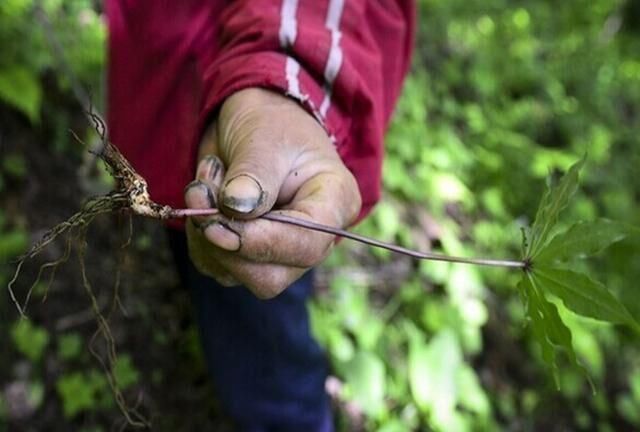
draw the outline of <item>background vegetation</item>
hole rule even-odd
[[[631,0],[509,1],[420,0],[420,30],[413,67],[387,139],[383,201],[357,231],[415,248],[432,248],[454,255],[518,257],[521,227],[532,220],[548,174],[562,172],[585,152],[589,155],[581,189],[565,217],[567,222],[605,217],[638,225],[640,190],[640,3]],[[419,430],[640,430],[640,345],[629,330],[576,317],[558,304],[561,315],[571,328],[578,357],[595,382],[595,395],[581,373],[567,364],[560,371],[561,389],[557,390],[524,318],[524,308],[515,286],[520,272],[414,261],[345,242],[341,244],[318,275],[318,296],[310,306],[314,329],[333,362],[335,379],[331,381],[343,428],[391,432]],[[109,187],[92,159],[70,139],[67,128],[90,133],[70,95],[68,78],[50,52],[32,0],[2,0],[0,10],[0,286],[5,286],[13,268],[8,262],[46,229],[75,211],[81,198]],[[122,269],[120,299],[124,310],[112,314],[111,325],[120,350],[115,376],[129,403],[153,419],[156,430],[197,430],[228,427],[210,394],[185,293],[170,268],[160,226],[135,220],[133,242],[125,251],[119,248],[127,231],[126,217],[102,218],[90,232],[87,270],[105,310],[111,306],[116,268]],[[37,285],[29,321],[19,320],[4,290],[0,291],[0,430],[65,430],[106,431],[123,423],[104,372],[86,350],[96,326],[81,287],[75,260],[63,267],[50,289]],[[42,6],[51,19],[72,69],[100,103],[105,33],[100,7],[89,0],[46,0]],[[640,314],[640,249],[629,240],[584,265],[616,294],[637,318]],[[38,267],[34,264],[18,291],[25,292]],[[62,243],[44,259],[65,253]]]

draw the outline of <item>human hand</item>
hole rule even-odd
[[[220,208],[221,214],[205,217],[192,217],[187,227],[190,257],[198,270],[226,286],[244,284],[259,298],[275,297],[310,268],[318,264],[327,256],[335,236],[258,218],[274,208],[280,213],[344,229],[354,222],[360,210],[361,199],[355,179],[342,162],[333,144],[320,124],[296,102],[286,97],[264,89],[253,88],[236,92],[225,101],[215,122],[209,127],[201,143],[196,179],[185,189],[185,201],[189,208]]]

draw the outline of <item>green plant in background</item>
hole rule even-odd
[[[43,26],[37,20],[37,8],[41,8],[53,21],[54,28],[60,40],[74,72],[82,82],[97,91],[104,61],[104,52],[105,28],[94,9],[93,4],[90,0],[63,1],[59,0],[5,0],[0,3],[0,45],[3,49],[3,54],[0,59],[0,101],[20,111],[33,123],[40,123],[42,103],[46,103],[43,93],[42,75],[58,68],[57,61],[52,55]],[[59,84],[63,90],[68,90],[70,84],[69,77],[64,74],[56,74]]]
[[[28,235],[23,226],[19,225],[12,226],[8,223],[7,216],[4,211],[0,209],[0,262],[7,262],[11,259],[24,251],[28,245]],[[5,187],[5,182],[19,182],[26,176],[27,170],[26,164],[24,159],[20,154],[12,153],[0,155],[0,195]],[[0,282],[4,277],[0,271]]]
[[[564,352],[572,365],[587,374],[577,358],[572,341],[572,331],[563,321],[556,305],[548,297],[558,298],[570,310],[578,315],[628,326],[640,334],[640,324],[619,301],[602,284],[566,267],[568,262],[593,255],[632,234],[640,234],[637,228],[605,220],[576,223],[564,232],[557,233],[558,218],[577,190],[579,173],[585,162],[584,158],[571,167],[557,185],[550,186],[543,196],[535,219],[530,229],[523,229],[522,255],[524,264],[522,280],[517,284],[536,342],[541,346],[543,359],[550,368],[559,390],[560,376],[557,357]],[[447,316],[437,318],[437,309],[428,307],[423,316],[436,332],[426,345],[422,332],[408,320],[402,321],[408,335],[407,376],[414,404],[428,416],[431,425],[440,430],[468,430],[483,424],[483,429],[493,428],[490,405],[473,369],[464,363],[459,337],[446,323]],[[312,320],[318,338],[329,348],[347,383],[346,397],[356,401],[366,414],[382,422],[389,415],[385,404],[387,367],[375,348],[384,336],[383,332],[386,322],[384,309],[381,318],[371,314],[365,290],[350,290],[348,281],[334,280],[334,291],[341,307],[330,312],[311,306]],[[486,319],[483,306],[475,304],[481,326]],[[465,321],[473,323],[473,308],[466,307]],[[627,417],[632,401],[627,398],[622,403]],[[361,349],[355,349],[349,337],[350,332]]]
[[[112,401],[109,392],[109,386],[106,378],[100,371],[93,369],[87,372],[74,372],[61,376],[56,383],[56,389],[62,401],[64,415],[68,418],[72,418],[79,413],[85,411],[90,411],[98,409],[100,405],[106,403],[108,407]],[[109,396],[105,400],[104,396],[105,394]]]
[[[330,290],[310,305],[315,328],[348,392],[355,393],[342,365],[364,349],[382,363],[383,383],[382,408],[369,416],[369,430],[462,430],[539,429],[551,427],[546,421],[553,412],[554,427],[575,430],[617,430],[636,405],[631,387],[640,354],[637,337],[622,326],[608,326],[591,318],[629,324],[640,315],[636,282],[640,276],[640,255],[635,241],[637,231],[628,225],[638,223],[640,183],[634,171],[640,162],[640,120],[637,109],[640,98],[640,42],[633,2],[600,0],[558,3],[494,0],[482,2],[426,0],[420,2],[420,29],[412,75],[408,79],[386,142],[383,203],[357,229],[360,233],[413,248],[427,248],[426,235],[437,237],[436,250],[445,254],[468,256],[517,255],[521,244],[520,229],[531,224],[545,176],[569,171],[578,154],[589,153],[589,169],[584,172],[583,191],[577,191],[562,217],[538,244],[531,275],[544,289],[528,289],[528,278],[515,290],[523,273],[428,262],[408,264],[399,257],[377,252],[363,278],[353,254],[360,251],[344,243],[328,263],[340,275],[354,271],[359,282],[330,282]],[[446,377],[445,414],[435,414],[436,404],[428,391],[439,383],[434,370]],[[473,379],[457,379],[432,352],[447,352],[460,369],[468,369]],[[598,392],[594,397],[579,368],[566,367],[573,357],[562,343],[568,340],[576,360],[590,375]],[[534,326],[527,316],[527,305],[532,316],[550,315],[553,326]],[[385,330],[365,347],[357,335],[381,327]],[[341,303],[355,299],[342,291],[357,292],[361,312],[351,312]],[[477,410],[468,409],[459,398],[473,394]],[[559,244],[583,238],[573,248],[563,251]],[[527,288],[530,294],[542,294],[522,307]],[[384,279],[383,268],[395,273],[393,279]],[[568,226],[565,221],[594,221]],[[594,260],[572,259],[595,254]],[[612,242],[605,255],[597,251]]]
[[[34,325],[27,319],[21,319],[14,323],[11,333],[13,341],[17,350],[32,362],[41,362],[44,352],[49,342],[49,334],[45,328]]]
[[[627,394],[619,396],[616,402],[617,409],[618,409],[627,421],[636,426],[640,426],[640,370],[635,370],[630,378],[630,392]]]
[[[104,373],[96,369],[91,369],[87,371],[75,371],[64,374],[57,379],[56,386],[57,392],[62,401],[64,416],[70,419],[83,412],[98,411],[114,407],[113,393],[107,378]],[[123,354],[118,359],[114,369],[113,374],[119,389],[126,390],[139,382],[140,374],[133,364],[129,355]],[[67,340],[66,344],[71,343]]]
[[[54,30],[60,39],[72,70],[82,83],[92,90],[95,104],[100,104],[101,77],[104,63],[104,46],[106,30],[91,0],[2,0],[0,6],[0,101],[3,106],[3,113],[9,113],[8,106],[24,117],[22,123],[19,115],[2,118],[0,134],[0,196],[8,196],[22,186],[28,171],[26,151],[43,151],[42,148],[19,148],[23,138],[13,143],[6,142],[17,137],[15,131],[30,125],[38,132],[49,134],[43,142],[46,147],[69,151],[74,156],[84,151],[77,146],[68,146],[68,130],[71,120],[76,114],[62,107],[62,101],[70,90],[69,78],[61,69],[57,59],[52,55],[46,33],[38,19],[39,7],[50,17]],[[104,376],[100,372],[84,373],[88,359],[82,356],[86,342],[74,335],[56,337],[51,328],[37,325],[28,320],[19,319],[13,322],[0,322],[0,327],[7,329],[9,351],[3,357],[8,379],[15,379],[11,374],[14,367],[10,360],[25,359],[30,363],[29,404],[36,408],[40,406],[46,393],[43,381],[44,359],[52,342],[57,341],[59,352],[55,361],[64,362],[64,369],[75,367],[90,391],[100,388],[102,398],[109,407],[113,406],[111,391]],[[25,218],[12,207],[0,210],[0,283],[7,285],[9,267],[5,265],[25,250],[30,240]],[[68,378],[75,372],[67,372],[60,378],[62,393],[68,397],[63,402],[65,413],[74,413],[83,408],[83,385],[73,386],[74,380]],[[130,383],[132,366],[125,361],[124,380]],[[7,298],[4,290],[0,297],[5,302]],[[5,426],[0,419],[0,431]],[[5,149],[12,143],[11,152]],[[6,307],[0,312],[6,315]]]
[[[77,333],[68,333],[70,334],[61,335],[58,340],[58,347],[57,354],[60,359],[65,360],[73,360],[79,358],[83,352],[84,344],[82,337]]]

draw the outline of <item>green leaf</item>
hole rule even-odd
[[[12,326],[11,335],[14,343],[19,352],[33,362],[39,361],[42,357],[49,341],[49,335],[46,329],[32,324],[30,320],[26,319],[21,319]]]
[[[586,156],[570,167],[569,171],[560,180],[556,186],[549,186],[542,199],[540,204],[532,227],[530,232],[529,247],[527,251],[527,257],[535,257],[540,250],[544,247],[548,240],[551,231],[557,222],[560,213],[565,208],[577,189],[579,177],[579,172],[583,166],[586,160]]]
[[[95,405],[95,388],[89,382],[86,376],[80,372],[74,372],[60,377],[56,383],[56,389],[62,401],[64,415],[68,418],[72,418],[77,414],[83,411],[92,409]]]
[[[573,225],[566,231],[555,236],[537,255],[534,264],[541,262],[566,261],[578,257],[585,257],[593,255],[603,250],[612,244],[622,240],[629,235],[633,233],[638,233],[637,229],[621,223],[603,219],[598,221],[588,222],[580,222]]]
[[[588,276],[568,270],[539,267],[534,267],[534,273],[540,280],[544,289],[561,299],[567,308],[578,314],[599,320],[628,325],[635,329],[640,331],[640,326],[623,305],[599,282],[592,280]]]
[[[80,356],[82,352],[83,345],[82,344],[82,339],[79,334],[74,332],[67,335],[61,335],[58,341],[58,356],[63,360],[71,360],[76,358]]]
[[[540,346],[543,359],[551,371],[557,386],[559,386],[559,375],[556,360],[556,355],[554,347],[547,336],[544,323],[544,315],[540,313],[533,287],[530,281],[527,277],[523,277],[519,283],[518,288],[524,299],[526,308],[527,316],[530,321],[534,337]]]
[[[350,390],[353,400],[362,408],[364,412],[375,417],[381,412],[384,407],[385,383],[385,366],[381,359],[373,353],[366,351],[359,351],[350,362],[345,365],[345,374],[346,382]]]
[[[564,352],[572,364],[589,377],[586,371],[579,363],[573,348],[571,331],[563,322],[555,305],[546,299],[537,282],[536,275],[529,273],[521,280],[518,286],[521,290],[526,301],[527,315],[531,322],[533,333],[542,350],[543,359],[551,369],[558,389],[560,384],[557,362],[558,353]]]
[[[0,70],[0,99],[6,103],[21,111],[34,123],[39,122],[39,114],[41,102],[41,87],[39,79],[37,75],[29,69],[16,65]]]
[[[118,357],[113,369],[113,374],[118,386],[121,390],[125,390],[135,384],[139,381],[139,373],[132,361],[129,355],[124,354]]]

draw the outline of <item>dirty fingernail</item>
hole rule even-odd
[[[240,236],[227,227],[220,223],[214,223],[205,227],[203,231],[204,235],[210,242],[223,249],[230,251],[238,251],[241,246]]]
[[[263,198],[263,191],[258,182],[250,176],[244,175],[239,175],[228,182],[224,189],[223,196],[223,204],[227,207],[237,212],[246,214],[251,212],[259,206]]]
[[[184,192],[186,205],[192,208],[216,208],[216,199],[210,188],[204,183],[199,180],[195,180],[187,185]]]
[[[213,155],[206,155],[200,162],[198,166],[198,171],[196,177],[199,179],[206,179],[214,181],[220,172],[222,167],[222,163],[219,158]]]

